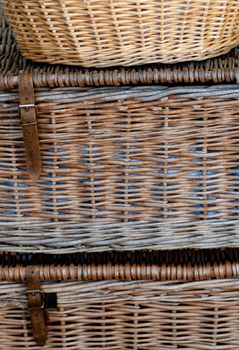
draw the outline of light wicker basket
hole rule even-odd
[[[233,251],[167,253],[163,254],[128,253],[122,258],[104,255],[99,259],[86,257],[79,262],[77,257],[73,258],[67,256],[56,259],[54,264],[48,264],[48,256],[41,259],[33,258],[35,265],[27,266],[26,262],[33,264],[31,257],[7,259],[7,265],[0,265],[0,350],[19,350],[27,349],[40,350],[45,342],[44,349],[55,350],[125,349],[150,350],[185,349],[204,350],[234,350],[239,348],[239,303],[239,270],[238,251]],[[30,271],[34,272],[34,282],[39,284],[39,289],[44,297],[48,315],[46,325],[42,317],[43,310],[37,308],[42,302],[41,298],[33,307],[27,300],[26,290],[31,293],[29,285]],[[34,313],[38,315],[38,323],[46,327],[43,336],[39,337],[39,329],[31,318]],[[36,299],[41,293],[34,291]],[[56,305],[52,308],[52,299]],[[41,347],[35,344],[41,342]]]
[[[239,43],[239,0],[190,0],[186,1],[178,0],[139,0],[135,1],[127,0],[87,0],[42,0],[2,0],[7,15],[16,34],[17,41],[24,56],[37,61],[53,63],[61,63],[74,65],[102,67],[120,65],[135,65],[159,62],[173,62],[204,59],[222,54],[228,51]]]
[[[236,48],[225,55],[203,61],[198,61],[173,64],[161,64],[142,67],[125,68],[121,67],[104,69],[85,69],[78,67],[60,65],[40,64],[24,59],[17,46],[6,19],[2,14],[2,8],[0,7],[0,88],[2,90],[18,88],[18,75],[20,71],[25,70],[33,72],[34,87],[52,87],[89,87],[134,85],[163,84],[178,84],[213,83],[217,84],[224,83],[232,83],[239,82],[239,47]]]

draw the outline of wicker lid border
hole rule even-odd
[[[187,249],[179,251],[153,252],[148,251],[132,252],[117,252],[94,254],[49,255],[41,254],[0,254],[0,281],[26,282],[27,270],[29,265],[34,265],[34,269],[38,270],[41,281],[83,281],[118,280],[126,281],[141,280],[182,281],[198,281],[239,277],[239,249],[226,249],[193,250]]]

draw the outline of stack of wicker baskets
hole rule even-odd
[[[139,349],[143,350],[190,349],[239,349],[239,303],[239,135],[239,85],[239,49],[229,50],[238,44],[239,4],[237,0],[179,1],[124,1],[114,0],[76,1],[72,0],[16,1],[2,0],[5,11],[15,33],[23,58],[3,15],[0,24],[0,250],[0,349],[72,349]],[[29,58],[35,60],[50,63],[33,63]],[[74,64],[93,68],[80,68]]]

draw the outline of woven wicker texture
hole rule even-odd
[[[66,87],[103,86],[114,86],[163,83],[169,84],[184,83],[206,83],[210,82],[217,83],[239,81],[239,48],[233,50],[228,54],[220,57],[199,62],[192,62],[181,64],[160,64],[144,67],[100,69],[83,69],[78,67],[44,64],[37,64],[22,57],[4,17],[2,15],[0,6],[0,15],[1,19],[0,24],[0,89],[10,89],[18,87],[18,75],[20,70],[29,70],[33,71],[34,86],[39,87]]]
[[[172,1],[146,0],[129,1],[111,0],[96,0],[92,1],[66,0],[59,1],[55,0],[19,0],[15,2],[8,0],[2,0],[7,15],[15,32],[18,43],[24,56],[37,61],[78,65],[90,67],[103,67],[119,65],[133,65],[160,62],[174,62],[192,60],[199,60],[219,55],[227,52],[239,43],[239,5],[238,0],[192,0],[188,1],[176,0]]]
[[[238,311],[239,283],[238,279],[239,274],[238,253],[232,252],[225,255],[232,256],[237,255],[237,260],[233,258],[230,262],[223,259],[220,264],[213,263],[213,255],[221,258],[223,254],[213,252],[210,260],[204,262],[204,254],[200,251],[199,258],[202,264],[195,266],[193,257],[191,263],[178,265],[177,271],[182,270],[185,274],[182,281],[176,281],[175,265],[170,263],[171,258],[164,254],[163,265],[153,265],[145,258],[146,266],[140,265],[135,266],[129,263],[122,265],[115,280],[111,280],[113,271],[117,271],[117,267],[96,265],[68,266],[38,266],[41,271],[45,270],[44,278],[48,279],[51,271],[51,278],[60,282],[43,282],[42,286],[45,293],[57,293],[58,309],[49,311],[48,339],[44,349],[54,350],[63,349],[71,350],[80,349],[138,349],[147,350],[186,349],[191,350],[208,349],[212,350],[237,349],[239,345],[238,335],[239,329]],[[32,337],[30,321],[25,291],[26,287],[24,282],[19,283],[13,280],[20,281],[19,276],[24,277],[25,266],[6,266],[0,268],[0,279],[7,281],[0,284],[0,320],[1,336],[0,349],[18,350],[27,349],[39,350],[43,348],[36,346]],[[191,255],[185,254],[176,254],[178,262]],[[163,276],[159,273],[162,267],[168,272]],[[200,281],[200,277],[211,280]],[[102,281],[96,281],[100,274]],[[75,270],[83,272],[75,275]],[[87,282],[89,275],[92,280]],[[232,275],[237,278],[227,278]],[[161,281],[167,277],[168,281]],[[149,271],[154,271],[150,276]],[[68,267],[71,273],[67,272]],[[195,273],[190,273],[194,269]]]
[[[196,250],[184,249],[180,250],[164,251],[149,251],[111,252],[58,255],[56,254],[42,254],[2,253],[0,256],[0,281],[17,282],[26,282],[27,278],[27,268],[31,265],[39,271],[39,277],[41,281],[109,281],[113,280],[128,281],[139,280],[182,281],[207,281],[215,279],[239,278],[239,250],[234,248],[228,249],[218,249]]]
[[[34,84],[37,88],[37,102],[43,173],[38,183],[32,183],[27,177],[22,132],[18,110],[19,98],[17,91],[2,91],[0,95],[0,160],[0,211],[1,215],[0,248],[9,250],[65,252],[70,251],[97,251],[113,249],[140,249],[144,247],[168,249],[186,247],[205,247],[231,245],[238,246],[238,199],[237,194],[238,180],[238,87],[234,86],[169,89],[160,87],[153,88],[81,89],[77,87],[88,85],[111,85],[164,82],[235,81],[238,74],[238,49],[224,57],[200,63],[130,70],[82,70],[75,68],[34,64],[21,57],[4,18],[1,21],[0,69],[1,73],[0,85],[2,89],[18,88],[18,74],[20,69],[33,71]]]
[[[175,282],[141,281],[125,282],[115,281],[54,283],[43,285],[44,292],[56,292],[58,297],[58,310],[49,312],[48,340],[44,349],[54,350],[63,349],[71,350],[98,349],[133,349],[153,350],[179,349],[236,350],[239,346],[238,334],[239,328],[238,312],[239,282],[234,279],[200,282]],[[6,282],[0,284],[1,311],[0,315],[1,337],[0,349],[18,350],[23,349],[39,350],[43,348],[36,346],[32,336],[29,315],[27,308],[24,284],[18,284]]]
[[[26,172],[23,136],[18,110],[19,98],[17,91],[0,92],[0,184],[0,248],[4,250],[65,252],[70,251],[89,251],[143,249],[168,249],[190,247],[207,248],[239,245],[238,227],[239,200],[238,193],[239,171],[238,138],[239,120],[238,116],[239,96],[239,85],[209,87],[183,87],[175,88],[153,87],[84,89],[78,88],[36,89],[36,96],[38,115],[38,125],[42,163],[42,174],[38,182],[32,182]]]

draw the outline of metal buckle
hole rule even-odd
[[[18,110],[21,117],[21,112],[24,108],[28,113],[29,109],[33,108],[34,109],[36,114],[37,114],[37,106],[34,104],[21,104],[18,106]],[[28,125],[27,123],[26,125]]]
[[[21,117],[21,112],[24,108],[27,111],[29,111],[30,108],[33,108],[35,110],[35,114],[37,114],[37,106],[34,104],[22,104],[24,105],[20,105],[18,106],[19,114]],[[27,126],[36,125],[38,124],[37,121],[33,121],[35,122],[23,123],[20,124],[24,127]]]
[[[42,309],[45,307],[44,298],[44,292],[40,290],[27,290],[26,293],[27,297],[30,293],[34,298],[37,294],[40,294],[41,298],[41,306],[29,308],[29,310]]]

